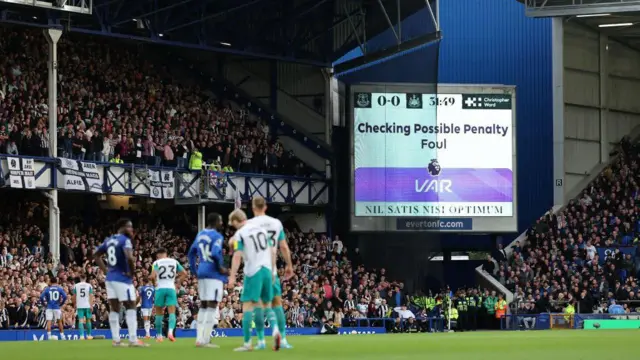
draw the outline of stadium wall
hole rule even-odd
[[[609,153],[622,137],[631,133],[634,128],[640,125],[640,105],[637,100],[637,95],[640,91],[640,52],[573,21],[561,20],[557,26],[561,26],[563,35],[559,49],[562,53],[564,76],[563,81],[564,89],[563,96],[564,110],[562,114],[564,118],[564,151],[565,201],[569,200],[567,196],[577,186],[582,186],[581,181],[602,168],[598,165],[609,162]]]
[[[25,329],[23,330],[6,330],[0,331],[0,342],[19,341],[46,341],[46,331],[38,329]],[[345,327],[338,330],[338,335],[358,335],[381,334],[387,333],[385,327],[359,327],[355,328],[349,327]],[[320,335],[321,328],[286,328],[287,336],[312,335]],[[242,329],[214,329],[212,332],[212,337],[239,337],[243,336]],[[54,331],[53,335],[58,337],[58,340],[80,340],[79,332],[76,330],[65,330],[64,338],[61,337],[59,333]],[[196,329],[177,329],[175,335],[178,338],[196,338]],[[93,331],[92,336],[108,339],[112,338],[110,330],[97,329]],[[124,339],[128,338],[128,330],[120,330],[120,338]],[[146,331],[142,330],[137,330],[138,337],[144,337]],[[265,334],[270,337],[270,329],[265,329]],[[155,329],[150,332],[155,338]]]
[[[296,213],[294,217],[295,221],[303,232],[308,232],[312,230],[316,233],[327,233],[329,229],[327,227],[326,217],[324,213],[320,212],[318,213]],[[290,218],[292,214],[287,212],[280,215],[279,218],[283,222]]]
[[[517,124],[516,128],[518,181],[518,228],[521,232],[553,205],[553,150],[552,141],[553,131],[552,102],[551,19],[533,19],[525,17],[523,5],[515,1],[491,0],[450,0],[441,2],[440,21],[443,37],[440,47],[439,70],[439,82],[444,83],[483,84],[504,84],[516,86],[517,100]]]
[[[449,0],[440,2],[440,24],[443,35],[439,48],[439,83],[472,84],[503,84],[516,86],[517,100],[517,117],[516,137],[518,152],[518,228],[521,232],[553,205],[553,148],[552,144],[553,128],[551,19],[531,19],[525,17],[523,5],[515,1],[493,0]],[[407,71],[424,68],[432,59],[424,57],[403,56],[402,66],[395,66],[396,73],[385,74],[388,79],[404,78]],[[455,248],[495,246],[488,238],[447,235],[443,239],[443,244],[454,244]],[[405,19],[402,25],[403,30],[408,29],[430,31],[429,26],[425,24],[430,15],[425,9]],[[379,44],[395,40],[389,31],[370,40],[371,48],[385,47]],[[355,48],[336,62],[342,62],[361,55],[360,48]]]
[[[515,1],[493,0],[449,0],[441,2],[440,22],[443,38],[438,47],[439,54],[436,58],[439,70],[437,77],[439,83],[472,84],[503,84],[516,86],[518,115],[516,128],[518,179],[518,228],[521,232],[553,205],[553,122],[551,21],[547,19],[527,19],[522,5]],[[359,248],[366,262],[393,270],[393,275],[407,280],[405,285],[421,288],[426,284],[429,288],[436,282],[462,282],[474,276],[470,266],[468,275],[459,273],[460,279],[445,279],[451,269],[458,269],[448,258],[440,265],[431,266],[428,272],[423,265],[433,253],[461,250],[483,250],[495,248],[495,241],[510,242],[511,236],[503,239],[497,237],[425,233],[403,233],[400,237],[384,233],[359,235],[350,246]],[[387,81],[404,82],[409,72],[414,82],[420,82],[433,60],[433,52],[426,50],[405,55],[387,63],[395,66],[376,65],[371,79],[361,79],[360,81]],[[426,9],[407,18],[402,24],[402,29],[422,29],[427,32],[429,15]],[[380,43],[394,41],[390,31],[370,40],[368,48],[385,48]],[[342,62],[361,55],[360,49],[354,49],[337,61]],[[402,270],[397,267],[398,261],[403,264]],[[352,78],[359,75],[349,74]]]

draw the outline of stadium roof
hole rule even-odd
[[[532,17],[570,16],[606,13],[615,13],[635,11],[640,11],[640,0],[516,0],[526,5],[526,15]]]
[[[517,0],[525,5],[525,14],[530,17],[542,17],[563,16],[607,35],[611,38],[627,44],[633,48],[640,49],[640,0]]]
[[[364,41],[388,29],[397,22],[425,7],[427,0],[135,0],[10,0],[0,0],[0,22],[45,27],[64,27],[67,31],[108,36],[245,56],[253,56],[329,67],[331,62]],[[89,8],[89,15],[68,9],[64,11],[48,4],[59,2]]]

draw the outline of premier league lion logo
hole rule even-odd
[[[439,176],[439,175],[441,171],[441,167],[437,160],[438,159],[432,159],[428,166],[428,171],[431,176]]]

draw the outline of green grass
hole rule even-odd
[[[243,359],[280,359],[285,358],[309,360],[344,359],[373,360],[422,359],[447,359],[528,360],[543,360],[562,359],[581,360],[619,358],[635,354],[639,332],[634,330],[618,331],[614,330],[594,331],[567,330],[563,331],[501,332],[421,334],[330,336],[292,336],[288,339],[295,349],[276,352],[270,350],[248,353],[236,353],[232,350],[241,344],[241,338],[216,338],[214,342],[220,345],[221,349],[205,349],[195,348],[193,339],[182,339],[175,343],[165,342],[159,345],[152,341],[150,348],[112,348],[109,340],[77,341],[11,342],[0,343],[0,353],[4,359],[91,360],[145,360],[172,359],[191,360],[200,357],[224,356],[224,360]]]

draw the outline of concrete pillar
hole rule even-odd
[[[203,205],[199,205],[198,208],[198,232],[206,227],[206,207]]]
[[[599,48],[600,52],[599,61],[599,81],[600,103],[599,119],[600,141],[600,163],[607,163],[609,160],[609,145],[607,129],[608,109],[609,74],[608,61],[608,35],[600,33],[599,38]]]
[[[554,206],[564,205],[565,199],[565,183],[564,142],[565,138],[564,131],[564,110],[565,108],[564,99],[564,18],[556,17],[552,19],[552,78],[553,118],[553,167],[554,183],[553,202]]]
[[[48,60],[48,121],[49,143],[49,155],[54,158],[58,157],[57,150],[57,53],[57,43],[62,35],[62,31],[58,29],[44,29],[44,35],[48,43],[48,49],[49,53]],[[49,249],[53,258],[54,264],[58,264],[60,260],[60,212],[58,206],[58,194],[57,189],[50,190],[49,203]]]

